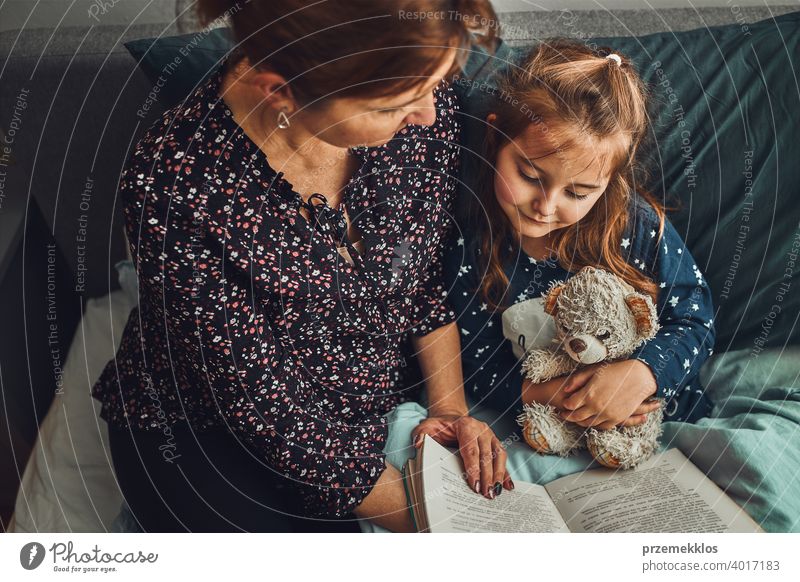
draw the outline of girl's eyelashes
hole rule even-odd
[[[538,184],[541,182],[538,178],[532,177],[526,174],[522,169],[518,168],[518,172],[520,176],[521,177],[525,180],[531,183]]]
[[[567,194],[571,197],[577,200],[583,200],[589,197],[589,195],[580,195],[574,192],[567,190]]]
[[[520,176],[526,181],[533,184],[540,184],[540,179],[528,175],[520,168],[518,168],[518,172]],[[584,195],[578,194],[572,191],[566,190],[568,196],[574,199],[579,200],[583,200],[589,197],[589,194]]]

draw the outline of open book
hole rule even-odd
[[[467,485],[460,457],[426,435],[416,459],[409,459],[404,468],[404,480],[416,526],[419,531],[442,532],[762,532],[762,528],[677,449],[670,449],[629,470],[593,469],[560,478],[544,485],[515,481],[515,489],[503,493],[491,500],[477,494]]]

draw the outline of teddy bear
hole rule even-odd
[[[554,282],[543,296],[545,312],[554,318],[556,335],[550,348],[527,350],[522,366],[523,375],[536,384],[569,374],[586,365],[624,359],[632,354],[636,348],[655,336],[659,326],[655,305],[650,297],[636,291],[626,281],[606,270],[593,267],[584,267],[564,282]],[[661,408],[650,412],[643,424],[606,430],[583,427],[559,417],[554,406],[535,402],[525,405],[518,419],[525,441],[539,453],[565,456],[585,446],[598,463],[611,468],[631,468],[650,457],[658,448],[658,440],[662,433],[663,399],[653,399],[661,403]]]

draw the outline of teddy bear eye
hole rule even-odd
[[[608,339],[610,336],[610,332],[606,330],[601,330],[596,336],[598,339],[603,340]]]

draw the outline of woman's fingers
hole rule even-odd
[[[480,454],[480,473],[481,477],[480,490],[483,495],[490,499],[494,497],[493,487],[494,485],[493,476],[494,472],[493,453],[491,442],[491,437],[484,437],[479,438]]]
[[[495,496],[499,495],[502,491],[507,476],[506,465],[507,456],[505,451],[501,444],[497,438],[492,438],[493,466],[493,477],[492,484],[494,495]]]
[[[412,443],[414,447],[419,448],[424,440],[424,436],[429,433],[427,427],[427,423],[423,422],[413,429],[411,434],[412,436]]]
[[[428,426],[415,429],[414,433],[412,433],[412,443],[415,448],[421,448],[425,436],[427,435],[436,440],[442,444],[446,444],[446,439],[442,438],[444,434],[442,430]]]
[[[488,425],[474,419],[466,419],[459,422],[455,427],[456,438],[464,467],[467,483],[472,489],[488,498],[492,499],[501,493],[503,488],[513,489],[514,485],[508,476],[506,469],[507,455],[502,445]]]
[[[420,447],[424,439],[424,435],[427,434],[442,444],[447,444],[453,441],[455,436],[450,425],[434,418],[424,420],[412,430],[412,442],[416,449]]]
[[[462,459],[469,486],[477,493],[481,493],[481,476],[479,448],[478,442],[474,439],[459,446]]]

